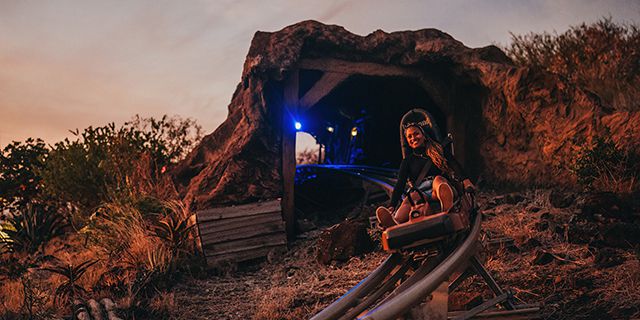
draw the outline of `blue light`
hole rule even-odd
[[[295,128],[296,130],[300,130],[302,128],[302,124],[301,123],[296,121],[295,124]]]

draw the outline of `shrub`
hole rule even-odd
[[[316,150],[310,149],[306,149],[296,154],[296,163],[297,165],[308,164],[317,164],[318,162],[318,151]]]
[[[137,117],[118,128],[112,123],[102,127],[90,127],[81,132],[75,131],[76,140],[72,141],[68,139],[58,143],[52,149],[41,173],[47,192],[56,198],[69,203],[80,209],[81,216],[73,221],[83,225],[82,217],[86,217],[103,203],[132,203],[151,189],[153,185],[163,181],[162,176],[167,167],[181,159],[195,144],[200,138],[200,128],[193,120],[165,116],[159,120]]]
[[[43,245],[56,236],[62,235],[66,224],[63,217],[52,206],[34,203],[35,204],[28,204],[21,214],[10,217],[7,221],[8,227],[2,228],[5,235],[0,238],[0,244],[11,251],[16,251],[32,253],[37,251]]]
[[[55,293],[56,302],[61,303],[68,302],[80,297],[86,293],[86,290],[81,286],[78,283],[80,279],[91,266],[98,262],[98,260],[88,260],[76,265],[68,264],[42,268],[44,270],[61,275],[64,279],[63,283],[56,288]]]
[[[42,189],[41,178],[37,171],[43,167],[48,154],[48,150],[42,140],[38,139],[36,140],[29,138],[24,143],[20,142],[13,142],[0,151],[0,215],[4,210],[13,211],[18,211],[23,209],[35,199],[39,198]]]
[[[590,25],[584,24],[572,27],[567,31],[561,34],[553,33],[532,33],[524,35],[512,35],[512,42],[505,50],[515,63],[519,65],[543,70],[557,74],[575,83],[596,93],[603,101],[607,105],[619,110],[639,110],[640,86],[640,31],[637,25],[620,25],[612,22],[611,18],[604,18],[599,21]]]
[[[575,160],[570,168],[577,177],[579,183],[586,187],[602,191],[608,191],[622,193],[637,192],[639,187],[638,180],[640,177],[640,155],[632,150],[624,150],[615,144],[608,135],[596,137],[592,145],[583,146],[577,153]]]

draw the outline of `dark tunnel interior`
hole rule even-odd
[[[397,168],[402,158],[400,147],[399,123],[403,115],[412,108],[423,108],[433,115],[444,136],[447,131],[445,115],[423,88],[414,79],[403,77],[379,77],[354,75],[343,82],[311,108],[298,116],[298,121],[305,124],[303,131],[310,133],[325,149],[324,164],[350,164]],[[308,71],[301,73],[300,89],[303,93],[319,78],[320,72]]]

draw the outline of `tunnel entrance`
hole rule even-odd
[[[485,93],[473,75],[463,73],[448,61],[428,62],[416,67],[408,67],[386,64],[347,61],[332,58],[302,59],[283,81],[282,96],[282,166],[283,188],[282,207],[289,237],[294,234],[292,227],[295,223],[294,184],[296,173],[295,145],[296,141],[296,127],[302,128],[316,139],[323,151],[320,164],[344,164],[391,168],[398,168],[402,158],[399,125],[402,116],[412,108],[421,108],[431,113],[440,130],[440,137],[453,134],[455,156],[471,177],[481,165],[479,158],[479,126],[482,110],[480,106]]]
[[[441,109],[416,80],[404,77],[385,77],[354,75],[347,79],[300,116],[301,121],[305,124],[305,130],[311,133],[325,149],[323,163],[328,164],[351,164],[397,168],[401,161],[399,124],[402,117],[408,110],[418,107],[426,110],[433,115],[444,137],[447,131],[446,118]]]

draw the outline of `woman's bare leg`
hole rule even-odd
[[[394,216],[394,219],[399,223],[404,223],[408,221],[409,221],[409,216],[411,209],[411,205],[408,199],[408,197],[406,197],[402,202],[400,206],[396,212]]]
[[[441,211],[445,212],[449,210],[453,206],[454,198],[454,192],[448,181],[444,177],[440,176],[435,176],[433,183],[433,196],[439,200],[441,205]]]

